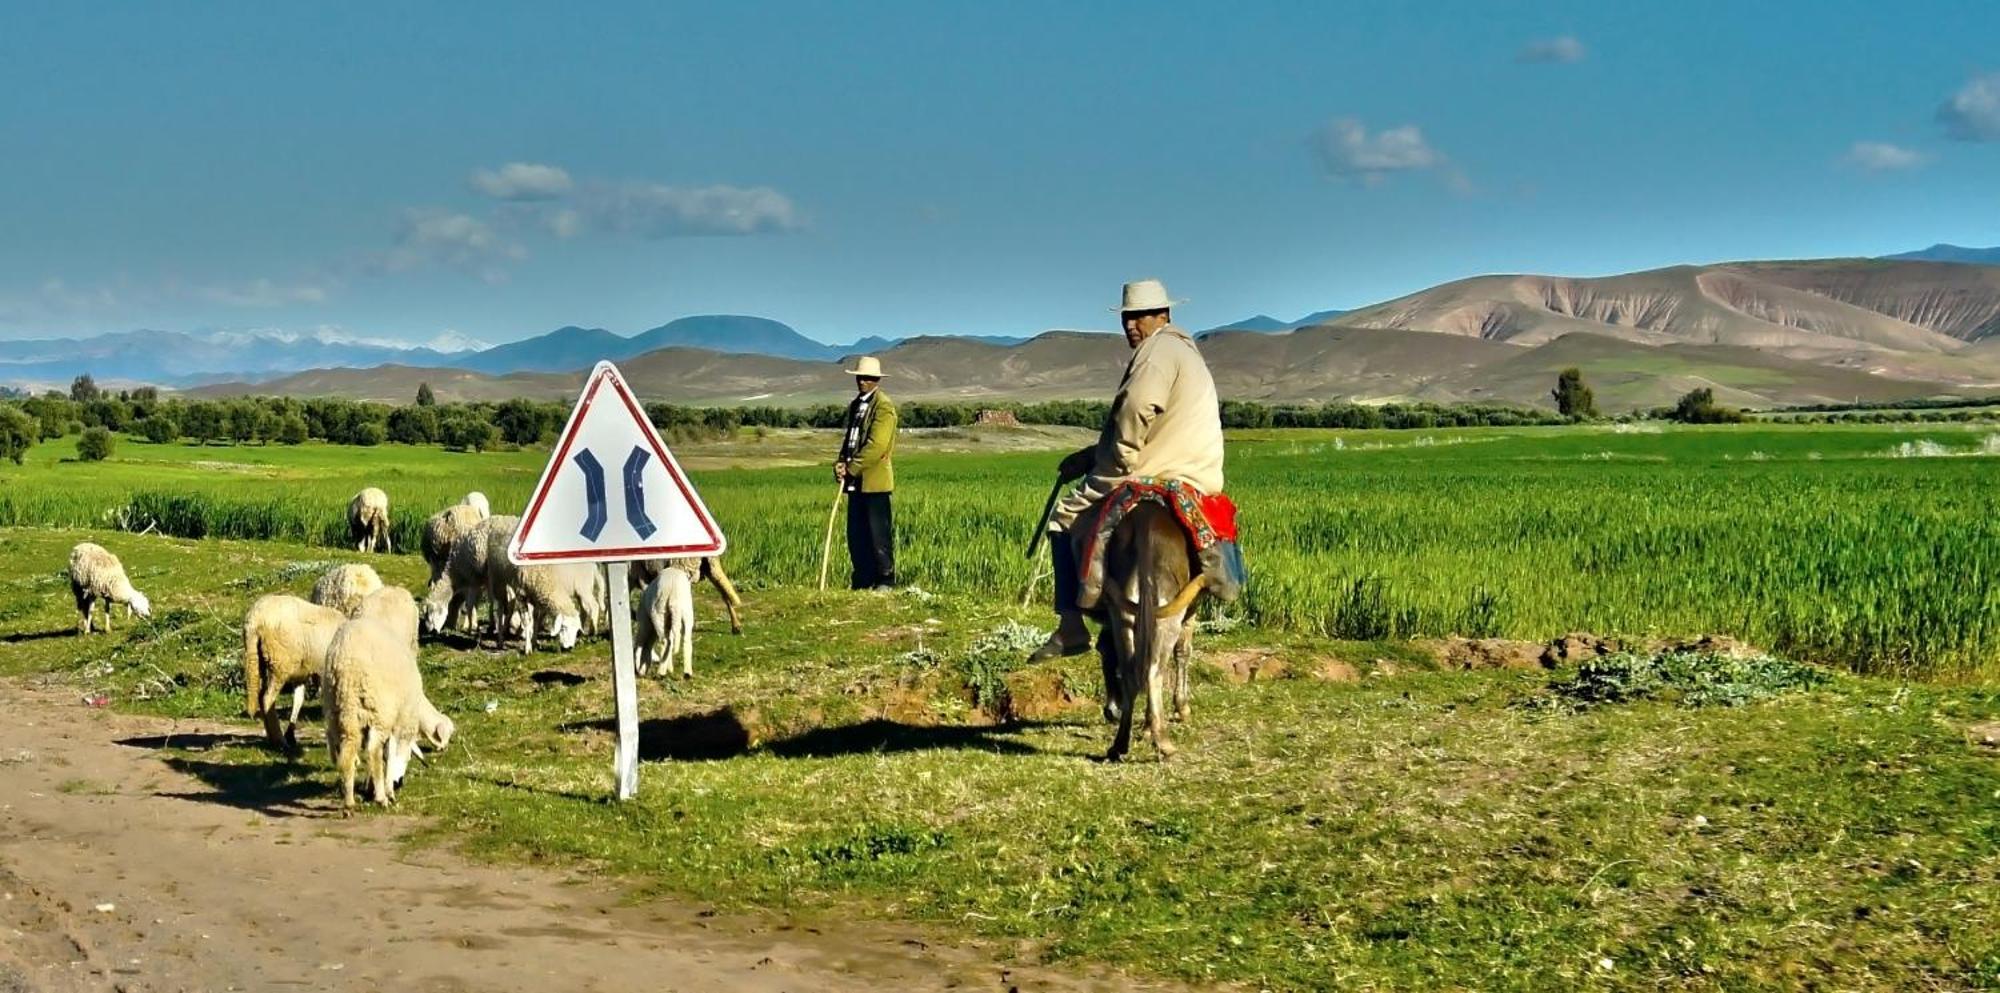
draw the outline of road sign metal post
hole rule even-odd
[[[726,540],[614,365],[602,361],[591,371],[507,548],[508,559],[518,566],[597,562],[604,570],[611,628],[613,686],[616,710],[615,795],[621,801],[636,795],[639,743],[637,678],[628,572],[630,561],[722,554]]]
[[[639,722],[637,692],[637,661],[635,654],[627,576],[628,562],[616,561],[603,564],[608,595],[612,646],[612,666],[617,738],[614,765],[616,799],[623,801],[636,795],[638,780]]]

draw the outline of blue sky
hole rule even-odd
[[[934,332],[1025,334],[1056,327],[1107,328],[1121,281],[1155,275],[1191,302],[1178,314],[1190,326],[1361,305],[1479,272],[1608,273],[1684,262],[1880,254],[1942,242],[2000,244],[2000,4],[1989,2],[1542,3],[879,3],[590,5],[5,4],[0,60],[0,338],[151,328],[271,328],[424,342],[448,332],[497,343],[572,323],[633,333],[688,313],[749,313],[778,318],[821,340]]]

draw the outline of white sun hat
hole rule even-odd
[[[1166,289],[1159,279],[1145,279],[1134,282],[1125,283],[1123,287],[1123,298],[1121,306],[1112,309],[1117,312],[1148,311],[1168,309],[1188,301],[1169,299]]]
[[[884,377],[879,360],[872,356],[862,356],[857,360],[855,368],[846,370],[847,374],[858,377],[879,379]]]

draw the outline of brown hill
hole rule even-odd
[[[1422,400],[1496,400],[1543,405],[1558,370],[1578,365],[1607,411],[1667,404],[1690,388],[1711,387],[1724,402],[1758,407],[2000,390],[2000,268],[1904,261],[1824,260],[1687,266],[1592,279],[1515,275],[1462,280],[1340,316],[1334,322],[1280,334],[1221,330],[1205,337],[1203,349],[1224,397],[1283,402]],[[880,352],[896,397],[920,400],[1099,398],[1113,392],[1130,351],[1116,333],[1052,331],[1015,345],[946,337],[917,337]],[[801,404],[839,401],[852,393],[844,363],[713,352],[677,346],[626,359],[620,367],[646,398],[693,404]],[[226,384],[189,391],[199,396],[277,393],[406,402],[425,381],[445,400],[573,397],[583,371],[490,376],[456,369],[381,368],[315,370],[260,384]]]
[[[1337,322],[1345,326],[1438,332],[1525,344],[1540,344],[1572,332],[1585,331],[1651,344],[1688,343],[1742,346],[1818,358],[1864,350],[1949,354],[2000,330],[2000,268],[1869,260],[1822,261],[1684,266],[1602,278],[1573,278],[1521,275],[1482,276],[1454,282],[1343,315]]]

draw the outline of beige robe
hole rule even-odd
[[[1072,523],[1130,476],[1182,480],[1209,494],[1223,492],[1224,445],[1217,394],[1212,377],[1192,337],[1171,323],[1147,338],[1135,349],[1095,449],[1095,465],[1078,488],[1062,497],[1051,516],[1050,530],[1067,531]]]

